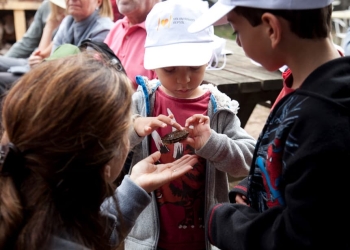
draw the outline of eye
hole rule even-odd
[[[175,67],[167,67],[162,69],[164,70],[164,71],[168,73],[171,73],[175,71]]]
[[[191,67],[189,68],[193,71],[196,71],[200,69],[201,67],[202,66],[199,66],[195,67]]]

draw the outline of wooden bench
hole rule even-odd
[[[240,108],[238,111],[238,116],[244,128],[252,112],[257,104],[266,104],[266,102],[273,104],[281,90],[283,85],[282,73],[278,71],[274,72],[270,72],[262,67],[252,63],[252,62],[245,54],[242,48],[237,45],[235,41],[231,40],[226,40],[226,49],[232,51],[232,55],[227,55],[227,60],[225,68],[221,70],[207,71],[204,78],[205,82],[210,82],[217,85],[218,89],[239,102]]]

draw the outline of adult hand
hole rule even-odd
[[[188,131],[189,131],[189,135],[186,139],[185,142],[187,143],[195,149],[198,150],[204,146],[208,140],[211,134],[210,121],[210,117],[199,114],[197,114],[190,117],[186,120],[185,126]]]
[[[134,129],[139,136],[142,137],[146,136],[150,134],[155,130],[159,128],[163,128],[169,125],[175,127],[176,129],[181,130],[182,126],[174,121],[173,119],[173,115],[166,116],[164,115],[159,115],[156,117],[137,117],[134,121],[133,126],[134,124]]]
[[[29,56],[28,62],[31,68],[35,67],[37,64],[41,63],[44,59],[41,55],[41,51],[39,50],[35,50],[37,51],[34,51],[30,57]]]
[[[198,157],[195,155],[185,155],[179,159],[171,163],[154,165],[160,159],[161,153],[157,151],[135,165],[132,170],[130,177],[130,179],[149,193],[169,182],[180,177],[189,171],[193,169],[193,165],[195,165],[198,161]]]

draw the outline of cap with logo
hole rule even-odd
[[[209,62],[213,53],[213,27],[210,26],[195,34],[188,32],[188,27],[200,16],[209,9],[207,1],[197,0],[167,0],[167,1],[156,3],[146,18],[145,25],[147,33],[145,44],[144,67],[147,69],[154,69],[173,66],[200,66]]]

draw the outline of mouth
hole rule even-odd
[[[178,92],[182,93],[186,93],[190,90],[188,89],[186,89],[184,90],[177,90]]]

